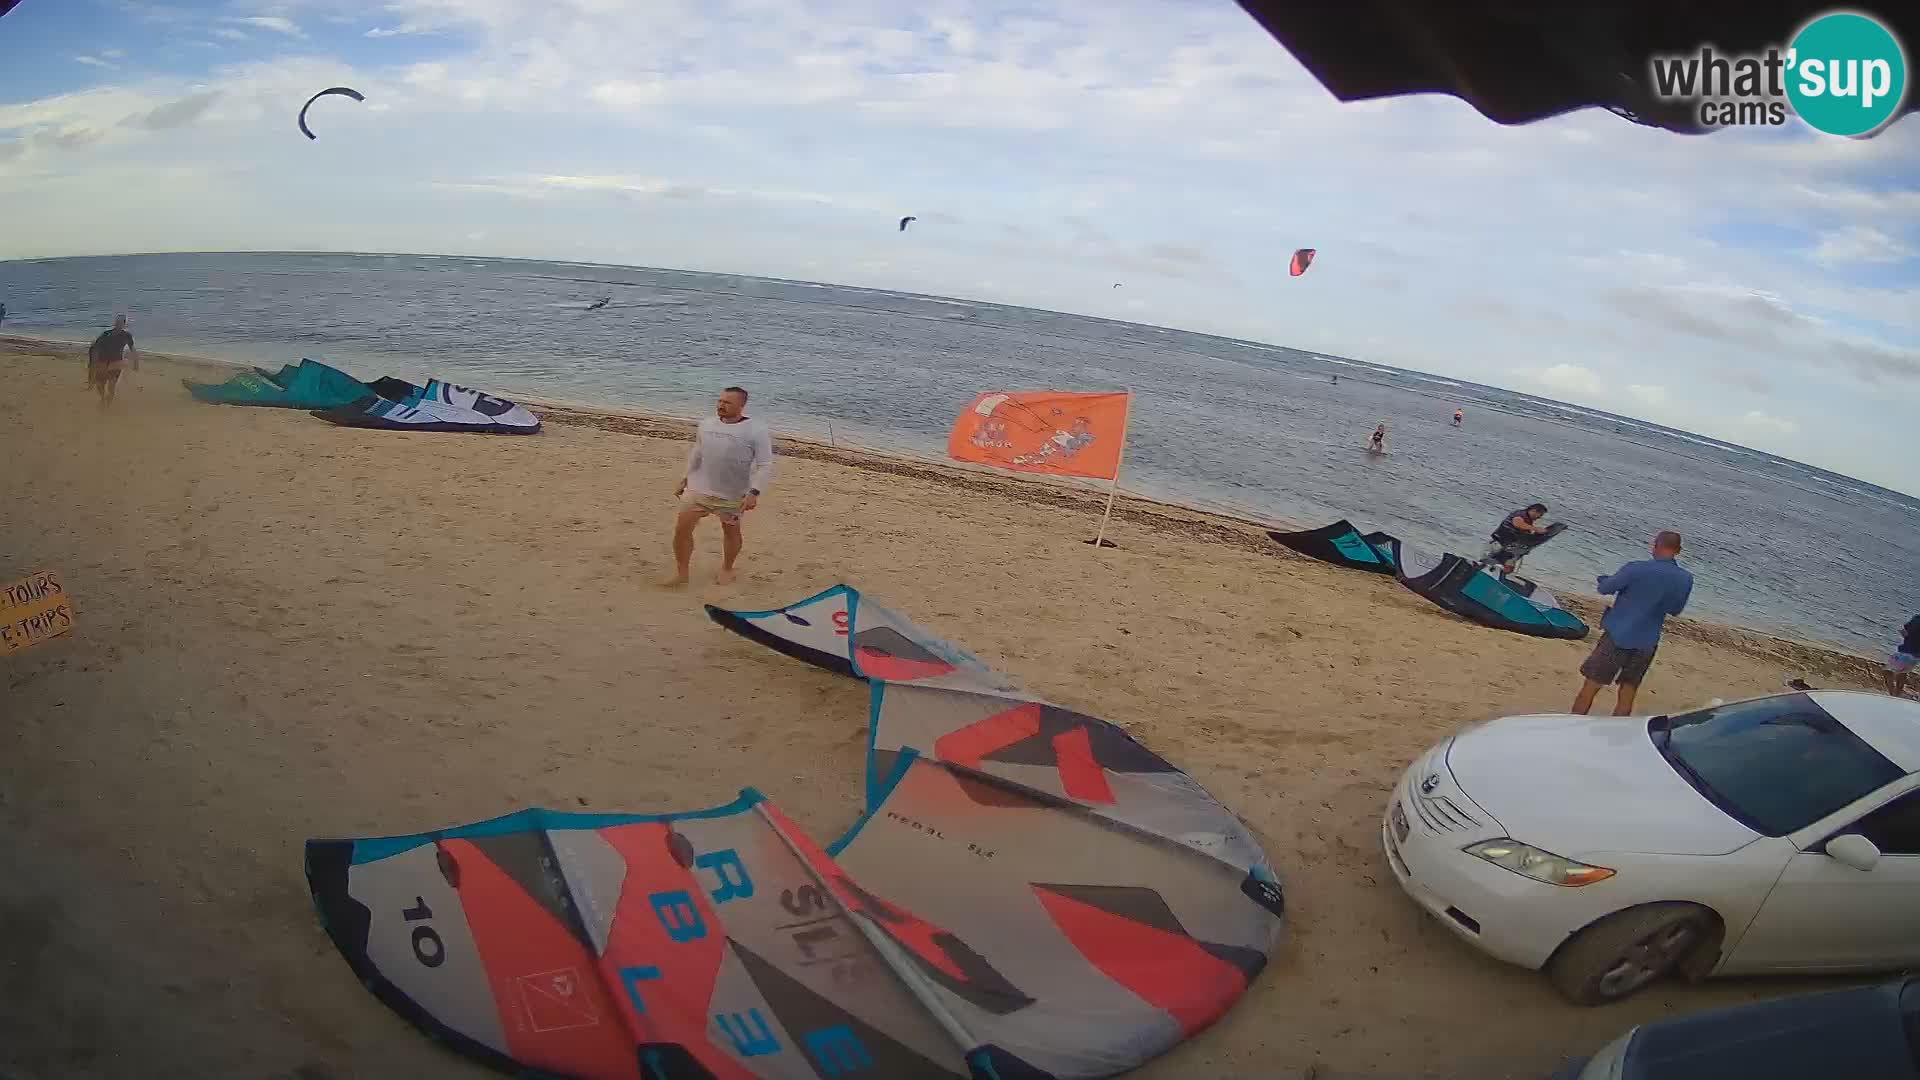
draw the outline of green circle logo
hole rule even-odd
[[[1821,16],[1804,26],[1790,44],[1786,93],[1797,114],[1815,129],[1832,135],[1855,136],[1875,132],[1893,116],[1905,98],[1907,87],[1906,57],[1899,41],[1878,21],[1863,15],[1843,12]]]

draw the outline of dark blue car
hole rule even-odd
[[[1587,1060],[1570,1062],[1554,1074],[1554,1080],[1920,1080],[1920,974],[1864,988],[1800,995],[1654,1022],[1631,1029]]]

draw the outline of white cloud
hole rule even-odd
[[[366,30],[364,37],[376,39],[429,34],[436,32],[433,27],[420,23],[409,22],[391,27],[376,27]]]
[[[1854,225],[1822,235],[1812,255],[1815,260],[1828,265],[1843,263],[1896,263],[1915,256],[1914,250],[1878,229],[1863,225]]]
[[[230,19],[229,21],[294,37],[304,37],[305,33],[298,24],[287,18],[279,16],[250,16]]]
[[[672,198],[713,198],[793,204],[805,204],[871,213],[884,212],[889,209],[878,204],[827,193],[781,188],[748,188],[732,186],[710,186],[643,176],[594,176],[548,175],[534,180],[537,187],[575,193],[607,193],[625,196]],[[926,214],[930,221],[937,215]]]
[[[1791,435],[1799,432],[1799,426],[1792,421],[1773,416],[1758,410],[1746,412],[1741,418],[1741,424],[1749,430],[1763,436]]]
[[[105,69],[116,69],[118,65],[97,57],[86,55],[78,55],[73,57],[74,62]]]
[[[1806,184],[1792,184],[1784,192],[1804,207],[1838,213],[1874,216],[1920,216],[1920,190],[1898,189],[1879,191],[1835,185],[1816,187]]]
[[[215,27],[210,30],[211,35],[224,39],[234,41],[245,41],[250,40],[249,35],[239,30],[229,27]]]
[[[1561,363],[1543,369],[1519,372],[1520,376],[1552,393],[1571,394],[1589,401],[1605,394],[1607,387],[1597,374],[1585,367],[1567,363]]]
[[[1654,385],[1630,384],[1625,387],[1626,391],[1643,405],[1657,410],[1666,404],[1668,399],[1668,392],[1665,387]]]
[[[119,59],[124,57],[124,51],[119,49],[106,49],[101,51],[102,56],[109,59]]]

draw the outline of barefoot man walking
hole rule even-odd
[[[684,477],[674,494],[681,500],[673,539],[676,573],[662,583],[670,587],[687,584],[696,525],[709,514],[719,518],[723,535],[723,565],[716,582],[728,585],[735,577],[735,564],[742,546],[741,518],[754,508],[770,477],[773,457],[770,435],[764,424],[744,414],[749,392],[739,387],[727,387],[717,398],[715,414],[699,423]]]
[[[105,408],[113,401],[122,372],[130,365],[135,370],[139,370],[139,358],[124,315],[116,315],[112,328],[98,336],[90,346],[88,355],[87,388],[97,391],[100,407]]]

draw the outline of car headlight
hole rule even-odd
[[[1464,850],[1469,854],[1521,875],[1550,884],[1571,887],[1583,886],[1607,879],[1616,874],[1614,869],[1583,864],[1508,838],[1501,838],[1469,845]]]

